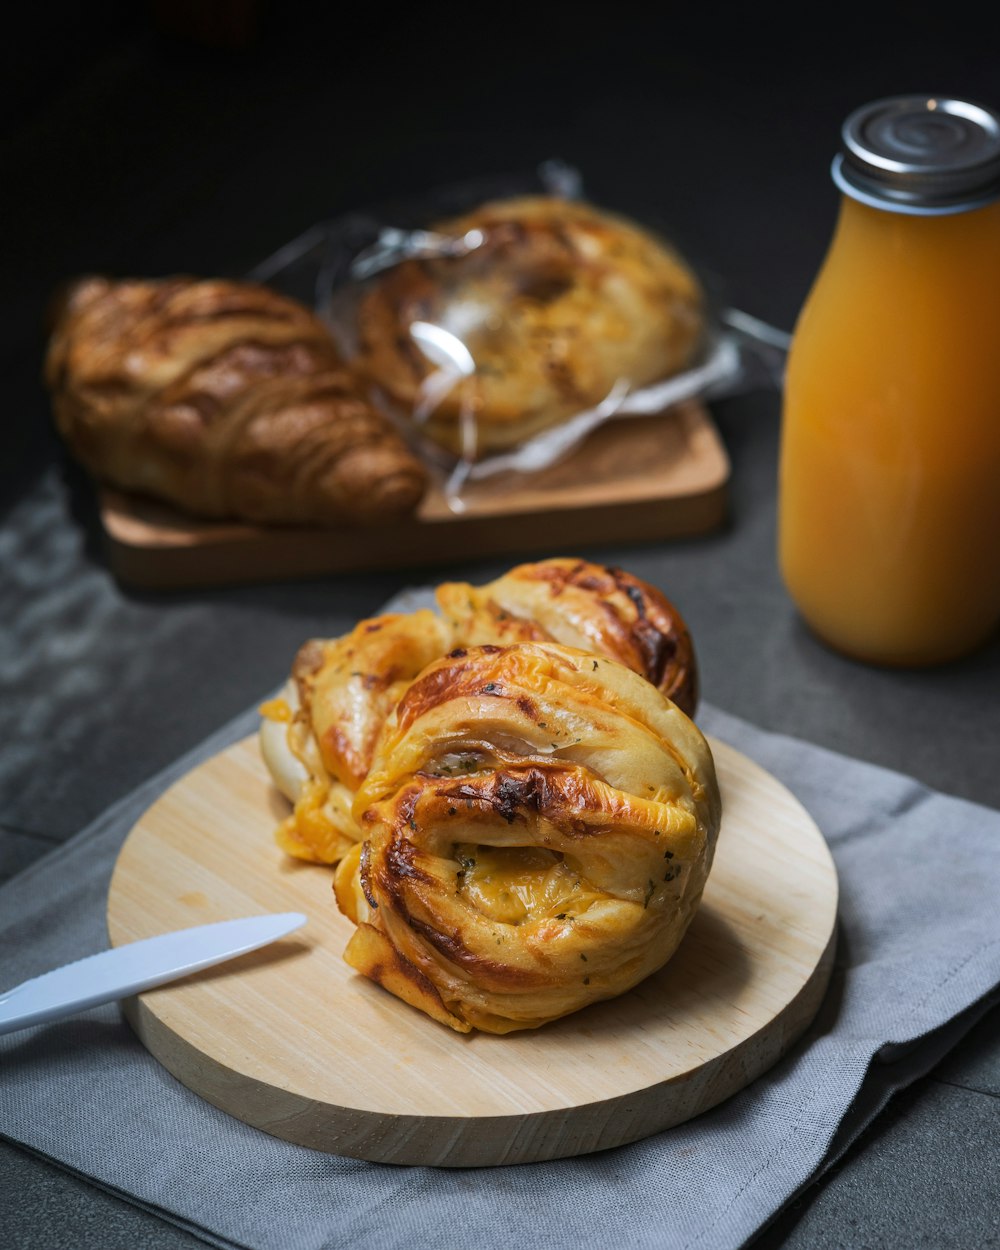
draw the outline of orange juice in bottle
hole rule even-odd
[[[779,559],[786,586],[809,626],[830,645],[863,661],[915,666],[946,661],[977,647],[1000,625],[1000,116],[979,105],[937,97],[899,97],[865,106],[848,117],[832,175],[843,194],[834,239],[796,326],[787,366],[782,422],[779,501]]]

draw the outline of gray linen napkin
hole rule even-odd
[[[553,1163],[475,1170],[394,1167],[329,1156],[271,1138],[217,1111],[176,1082],[137,1042],[113,1005],[0,1039],[0,1129],[3,1135],[220,1246],[305,1250],[365,1244],[370,1248],[475,1245],[482,1250],[521,1244],[582,1250],[616,1244],[661,1250],[736,1247],[758,1232],[797,1191],[841,1153],[893,1093],[930,1069],[987,1008],[999,982],[1000,813],[930,791],[913,780],[752,726],[705,705],[698,714],[701,727],[749,755],[794,790],[827,836],[841,879],[839,954],[832,984],[815,1025],[788,1056],[746,1090],[696,1120],[631,1146]],[[103,915],[112,863],[133,822],[155,797],[197,762],[254,729],[256,714],[252,709],[114,807],[63,848],[30,867],[0,891],[0,988],[107,946]]]

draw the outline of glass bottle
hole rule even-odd
[[[787,366],[782,422],[779,498],[779,561],[787,589],[813,631],[835,648],[864,661],[898,666],[942,663],[977,647],[1000,625],[1000,115],[979,105],[938,97],[899,97],[864,106],[847,119],[832,173],[843,196],[832,244],[795,328]]]

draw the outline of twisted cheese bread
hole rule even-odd
[[[427,472],[383,416],[369,404],[346,369],[324,324],[303,305],[256,284],[179,277],[161,281],[111,281],[98,277],[79,282],[64,301],[50,344],[45,367],[59,430],[74,454],[94,475],[123,488],[159,497],[203,517],[235,517],[264,523],[371,524],[412,512],[424,493]]]
[[[278,842],[289,854],[323,863],[336,863],[361,836],[352,812],[354,795],[369,770],[377,734],[408,685],[426,666],[455,647],[551,640],[614,658],[643,676],[690,715],[697,700],[697,668],[689,634],[680,614],[658,590],[625,572],[573,559],[553,559],[519,566],[483,588],[463,583],[444,583],[435,592],[442,615],[426,610],[411,614],[391,614],[364,621],[342,639],[308,641],[299,652],[282,698],[265,706],[260,738],[264,758],[277,784],[295,806],[278,831]]]
[[[383,275],[359,306],[360,367],[433,441],[458,454],[474,455],[510,448],[546,428],[599,404],[618,382],[637,388],[686,368],[700,347],[705,323],[703,294],[694,273],[664,242],[632,222],[581,203],[541,196],[487,203],[463,217],[434,226],[451,238],[482,238],[482,243],[461,255],[406,260]],[[438,393],[443,375],[421,347],[420,329],[430,324],[435,340],[456,340],[458,368],[445,394]],[[470,357],[475,372],[460,376]]]
[[[391,614],[363,621],[342,639],[309,641],[299,650],[293,665],[292,678],[279,701],[264,705],[260,739],[263,758],[278,786],[294,804],[293,813],[277,828],[277,841],[292,856],[323,863],[336,863],[362,835],[352,816],[353,796],[367,773],[379,732],[408,683],[449,647],[449,632],[434,611],[424,610],[411,615]]]
[[[445,583],[435,592],[438,603],[452,630],[453,646],[545,638],[613,657],[645,677],[690,716],[697,703],[697,670],[689,632],[678,611],[660,591],[625,571],[578,560],[559,558],[519,566],[481,589],[460,583]]]
[[[614,660],[548,642],[460,649],[428,667],[407,689],[386,724],[353,808],[366,840],[343,860],[334,879],[339,906],[359,926],[344,954],[348,963],[410,1004],[461,1032],[476,1028],[496,1034],[538,1026],[596,1001],[623,993],[664,964],[676,949],[696,909],[710,868],[720,819],[720,803],[711,752],[696,726],[652,685]]]

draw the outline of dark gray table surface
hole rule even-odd
[[[375,15],[313,28],[303,6],[261,7],[260,36],[244,49],[220,49],[169,38],[140,15],[101,5],[52,34],[43,12],[29,19],[38,58],[8,66],[15,86],[0,142],[6,190],[2,315],[6,395],[0,480],[0,676],[0,877],[10,878],[279,681],[303,638],[338,634],[404,586],[443,575],[484,581],[509,565],[509,559],[292,583],[146,594],[118,586],[105,566],[90,484],[66,462],[50,430],[48,402],[39,382],[45,304],[56,283],[77,272],[238,274],[318,219],[451,180],[521,168],[557,154],[582,168],[590,195],[614,208],[662,218],[734,306],[790,329],[831,232],[837,202],[827,172],[842,116],[864,100],[908,90],[943,90],[998,102],[989,42],[869,12],[863,34],[840,26],[792,37],[767,15],[667,14],[591,29],[582,16],[491,24],[488,39],[402,17],[383,27]],[[662,587],[685,613],[697,643],[706,700],[757,723],[908,773],[941,790],[1000,808],[1000,640],[962,662],[926,672],[861,667],[825,649],[803,628],[782,588],[773,553],[780,395],[766,389],[716,402],[713,412],[733,463],[729,519],[723,529],[696,539],[572,553],[620,564]],[[800,1247],[997,1246],[997,1178],[1000,1152],[1000,1015],[994,1011],[932,1075],[898,1097],[839,1165],[796,1201],[755,1244]],[[61,1246],[162,1248],[199,1245],[196,1239],[10,1146],[0,1146],[0,1243],[29,1250]]]

